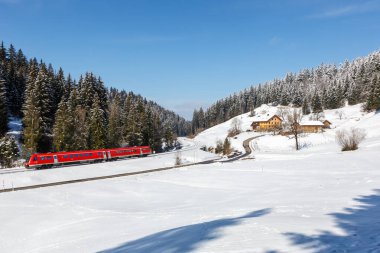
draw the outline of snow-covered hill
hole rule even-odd
[[[366,113],[361,111],[361,104],[349,106],[337,109],[324,111],[325,119],[329,120],[332,124],[331,129],[327,129],[322,133],[302,134],[300,140],[302,148],[299,153],[312,152],[323,149],[334,150],[340,150],[335,141],[335,134],[337,130],[346,129],[353,127],[361,128],[365,130],[367,134],[367,140],[380,137],[380,114],[373,113]],[[215,147],[217,141],[225,139],[234,120],[238,119],[241,123],[242,133],[231,140],[232,146],[237,150],[243,151],[242,141],[251,137],[262,135],[263,133],[250,131],[250,126],[253,120],[249,112],[238,116],[204,131],[194,138],[197,142],[208,147]],[[294,139],[284,136],[268,133],[264,136],[253,140],[252,145],[255,149],[256,156],[260,157],[260,154],[267,153],[279,153],[288,152],[292,153],[294,150]],[[255,110],[256,115],[265,114],[274,114],[278,111],[278,107],[266,105],[263,105]],[[303,117],[307,120],[310,116],[307,115]]]

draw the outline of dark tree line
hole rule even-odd
[[[297,73],[289,73],[282,79],[276,79],[266,83],[253,86],[218,101],[204,111],[202,108],[194,111],[192,122],[192,133],[195,133],[201,129],[208,128],[221,123],[243,113],[249,112],[263,104],[271,103],[274,105],[290,105],[301,107],[304,114],[315,113],[321,112],[325,109],[334,109],[342,107],[346,102],[351,105],[361,103],[365,103],[364,108],[367,111],[380,109],[380,50],[365,57],[359,58],[351,62],[345,61],[341,66],[322,64],[315,68],[311,69],[305,69]]]
[[[28,60],[21,50],[16,51],[12,44],[7,50],[1,42],[0,51],[0,138],[8,131],[8,124],[9,116],[21,117],[24,126],[22,138],[25,154],[36,152],[65,151],[73,150],[142,145],[149,145],[156,151],[161,151],[163,141],[169,147],[173,145],[177,136],[186,135],[190,129],[190,123],[173,112],[165,109],[157,104],[131,92],[122,91],[112,88],[107,89],[101,78],[90,72],[80,77],[78,81],[72,79],[70,75],[66,77],[62,69],[56,70],[51,66],[35,58]]]

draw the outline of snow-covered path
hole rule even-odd
[[[157,173],[21,192],[0,194],[0,252],[152,252],[333,252],[378,252],[380,240],[380,224],[378,216],[380,209],[380,174],[378,159],[380,151],[379,139],[366,141],[358,151],[343,153],[339,151],[291,157],[286,160],[278,159],[249,160],[223,164],[201,165]]]

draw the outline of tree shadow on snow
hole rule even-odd
[[[215,239],[220,238],[222,235],[220,230],[225,227],[238,225],[245,219],[259,217],[269,213],[270,209],[257,210],[241,217],[220,219],[208,222],[200,223],[176,228],[156,233],[133,241],[127,242],[114,248],[109,249],[99,252],[102,253],[120,253],[124,252],[141,253],[162,253],[166,252],[175,253],[183,253],[190,252],[197,249],[197,248],[201,243]]]
[[[353,208],[345,208],[344,212],[340,213],[335,213],[329,214],[335,218],[336,226],[343,230],[344,235],[338,235],[328,231],[322,231],[316,235],[307,235],[295,233],[286,233],[285,235],[292,241],[294,245],[299,245],[306,249],[312,250],[312,252],[322,253],[329,252],[380,252],[380,190],[376,190],[375,194],[367,196],[361,196],[354,199],[359,202],[359,205]]]

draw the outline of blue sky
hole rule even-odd
[[[346,59],[350,60],[380,49],[380,1],[288,0],[139,0],[94,0],[90,1],[68,0],[0,0],[0,38],[8,46],[11,42],[17,48],[21,48],[27,56],[41,58],[46,62],[52,63],[55,68],[61,67],[76,78],[82,73],[89,71],[101,76],[107,85],[139,93],[190,119],[194,107],[209,105],[217,100],[251,85],[270,80],[276,77],[282,77],[288,72],[295,72],[307,67],[313,67],[321,63],[340,63]]]

